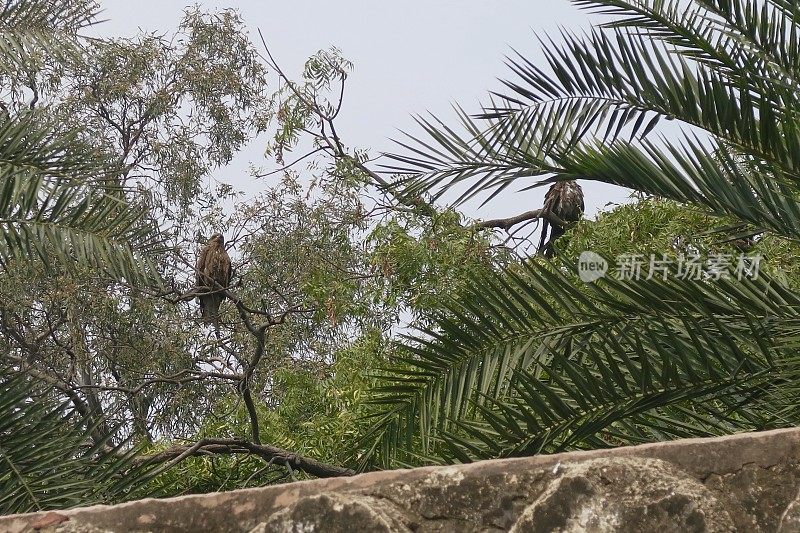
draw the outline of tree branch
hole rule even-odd
[[[202,455],[216,455],[249,454],[256,455],[269,462],[305,472],[320,478],[329,477],[339,477],[356,475],[354,470],[324,463],[305,457],[297,455],[289,451],[270,445],[257,444],[241,439],[224,439],[208,438],[190,445],[174,446],[156,454],[137,457],[134,461],[134,465],[150,465],[169,462],[152,475],[155,475],[174,466],[188,457]]]
[[[544,209],[538,209],[525,212],[521,214],[511,217],[498,219],[494,219],[478,222],[474,224],[475,227],[488,228],[499,228],[507,230],[515,225],[528,220],[539,219],[547,220],[551,224],[562,228],[568,226],[565,222],[552,213]]]
[[[397,187],[369,168],[362,161],[348,153],[336,130],[334,121],[340,110],[344,92],[344,79],[341,86],[339,102],[336,109],[332,115],[328,115],[313,98],[301,92],[280,67],[272,54],[260,29],[258,32],[267,57],[265,59],[296,97],[316,115],[321,125],[322,131],[319,135],[319,140],[324,142],[331,155],[336,159],[343,159],[348,161],[361,172],[370,177],[378,188],[390,194],[400,203],[415,209],[428,216],[435,214],[435,208],[419,196],[410,196],[397,189]],[[330,130],[330,134],[325,130],[326,126]]]

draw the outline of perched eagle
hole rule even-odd
[[[196,269],[196,286],[200,292],[198,296],[202,317],[205,324],[218,324],[219,307],[225,298],[225,293],[218,292],[220,287],[227,288],[231,278],[231,260],[224,247],[224,237],[219,233],[215,233],[201,250],[198,259]]]
[[[582,217],[584,210],[584,198],[582,188],[573,180],[556,182],[551,186],[545,196],[543,210],[554,215],[566,223],[577,222]],[[566,230],[562,227],[552,224],[545,218],[543,225],[539,248],[539,253],[550,259],[554,255],[553,244]],[[548,228],[550,228],[549,240],[547,237]]]

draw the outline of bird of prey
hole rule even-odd
[[[196,284],[203,323],[218,326],[218,319],[219,309],[226,296],[221,290],[228,287],[231,277],[231,260],[224,247],[224,237],[219,233],[215,233],[201,250],[196,264]]]
[[[582,217],[584,210],[584,198],[582,189],[575,180],[555,182],[549,189],[545,196],[543,211],[553,214],[565,223],[577,222]],[[548,258],[552,258],[554,252],[553,244],[565,231],[564,227],[550,223],[545,217],[538,252]],[[549,240],[547,236],[548,228],[550,229]]]

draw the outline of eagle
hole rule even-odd
[[[566,223],[577,222],[582,216],[585,208],[582,188],[573,180],[555,182],[547,192],[544,199],[543,212],[551,213]],[[553,244],[565,231],[564,227],[552,224],[545,217],[539,247],[539,253],[551,259],[554,253]],[[548,228],[550,229],[549,240],[547,236]]]
[[[228,287],[231,277],[231,260],[225,249],[223,235],[219,233],[214,233],[199,253],[196,268],[196,285],[202,318],[204,323],[218,325],[219,307],[226,297],[224,293],[219,291]]]

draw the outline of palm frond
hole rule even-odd
[[[407,460],[411,452],[455,459],[501,456],[623,443],[620,437],[605,438],[625,423],[638,440],[681,436],[667,427],[674,422],[676,429],[695,423],[688,412],[691,399],[702,399],[711,411],[703,413],[705,433],[776,423],[762,412],[752,416],[738,409],[739,423],[729,419],[719,397],[739,402],[746,394],[766,394],[775,382],[776,361],[788,348],[781,334],[795,335],[800,318],[800,297],[767,278],[706,282],[686,280],[607,280],[579,289],[574,283],[576,269],[565,264],[556,269],[530,262],[522,272],[509,271],[477,281],[464,298],[428,330],[419,331],[405,342],[404,354],[383,377],[384,385],[376,389],[373,403],[380,406],[368,447],[387,463]],[[479,453],[479,433],[486,438]]]
[[[61,63],[70,62],[80,58],[81,46],[78,35],[79,31],[95,23],[99,6],[96,1],[88,0],[6,0],[3,4],[0,13],[0,73],[13,74],[20,70],[29,69],[34,61],[40,61],[43,54]]]
[[[0,511],[4,514],[21,513],[99,503],[108,503],[122,499],[145,477],[143,469],[132,467],[133,451],[111,446],[106,442],[92,442],[89,435],[96,429],[89,420],[80,416],[65,405],[54,404],[46,390],[33,395],[31,381],[19,373],[10,376],[7,372],[0,382]]]
[[[98,152],[75,142],[77,132],[64,131],[43,118],[41,114],[32,111],[0,121],[0,129],[4,139],[0,144],[0,261],[5,263],[14,258],[39,256],[47,265],[53,257],[63,265],[69,265],[76,262],[105,270],[112,276],[135,282],[150,282],[161,279],[152,258],[162,249],[158,228],[147,220],[147,211],[126,201],[124,189],[116,185],[121,169]]]
[[[754,199],[764,204],[762,212],[745,218],[749,223],[774,229],[783,235],[795,236],[797,231],[764,213],[793,210],[799,182],[800,138],[797,114],[797,84],[788,77],[796,73],[796,40],[791,39],[793,23],[785,21],[779,8],[758,13],[736,2],[699,2],[712,5],[718,14],[711,16],[709,8],[689,10],[679,2],[600,0],[577,3],[603,11],[627,16],[585,37],[563,34],[563,44],[543,41],[550,73],[520,56],[507,62],[519,79],[505,82],[508,93],[495,95],[491,105],[473,117],[459,110],[459,128],[451,127],[436,119],[419,119],[425,135],[401,144],[406,152],[389,156],[395,162],[386,168],[410,176],[406,188],[411,195],[429,191],[438,194],[468,180],[469,184],[457,203],[485,192],[491,197],[515,183],[524,188],[559,179],[583,178],[625,185],[641,191],[711,207],[718,216],[747,215],[741,207]],[[684,143],[644,141],[664,119],[676,120],[695,131],[684,135]],[[592,172],[600,166],[613,170],[632,162],[640,176],[617,177],[612,172]],[[754,46],[744,48],[739,42],[744,24],[765,25],[748,38]],[[758,169],[758,184],[729,164]],[[709,176],[704,173],[721,158],[729,160]],[[617,160],[614,168],[597,160],[598,154]],[[780,68],[789,73],[778,78],[774,71]],[[710,198],[707,192],[719,190],[718,199]]]

